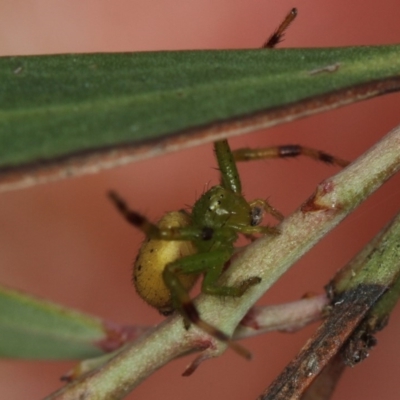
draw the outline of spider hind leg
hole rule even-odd
[[[178,275],[182,273],[189,274],[197,274],[204,273],[204,278],[201,292],[219,296],[226,296],[239,297],[252,286],[259,283],[261,279],[257,277],[248,278],[238,286],[221,286],[216,283],[221,274],[225,263],[229,258],[230,254],[224,251],[215,251],[210,253],[200,254],[196,254],[182,258],[167,265],[163,272],[163,277],[165,282],[171,293],[173,306],[184,318],[185,322],[185,327],[194,324],[214,338],[226,344],[237,353],[247,359],[251,359],[251,354],[248,350],[236,343],[225,333],[202,319],[196,307],[187,290],[179,281]]]

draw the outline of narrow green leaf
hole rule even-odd
[[[73,54],[44,56],[0,57],[0,77],[2,84],[0,92],[0,191],[6,191],[112,167],[174,149],[260,129],[400,89],[400,45],[393,46],[314,49],[155,52],[122,54]]]
[[[0,285],[0,357],[26,358],[37,359],[69,359],[93,357],[104,353],[101,346],[106,342],[108,333],[103,322],[99,319],[25,294]]]

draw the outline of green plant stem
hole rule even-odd
[[[400,127],[397,127],[371,149],[339,174],[322,182],[311,197],[294,213],[280,225],[281,235],[263,237],[249,246],[233,260],[231,266],[223,278],[224,283],[234,284],[252,276],[259,276],[263,279],[260,284],[253,287],[240,298],[231,299],[200,295],[196,303],[204,320],[218,327],[228,333],[232,333],[247,311],[285,271],[373,192],[400,169]],[[104,399],[121,399],[153,372],[172,359],[195,350],[205,349],[201,356],[192,366],[197,366],[201,360],[219,355],[225,350],[225,346],[194,327],[186,331],[180,317],[175,316],[167,320],[143,339],[128,346],[103,366],[80,378],[47,398],[47,400]]]

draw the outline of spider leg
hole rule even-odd
[[[225,343],[240,355],[246,358],[250,358],[251,354],[244,348],[231,340],[229,336],[217,328],[211,325],[202,319],[186,288],[182,285],[178,278],[179,274],[195,274],[204,273],[205,275],[202,286],[202,292],[214,295],[239,297],[250,287],[260,282],[260,278],[254,277],[247,279],[238,286],[219,286],[216,282],[222,273],[224,265],[229,259],[231,255],[230,251],[223,250],[206,253],[191,255],[180,259],[167,265],[163,272],[163,278],[166,285],[170,290],[174,307],[184,318],[186,322],[192,323],[213,337]]]
[[[221,182],[222,186],[234,193],[241,194],[242,190],[241,183],[235,160],[227,140],[222,140],[214,142],[214,149],[221,174]]]
[[[208,294],[220,296],[241,297],[250,287],[255,285],[261,282],[261,277],[251,277],[242,281],[239,285],[235,286],[223,286],[218,284],[217,281],[223,270],[224,264],[219,268],[210,268],[206,271],[204,271],[204,276],[202,284],[202,292]]]
[[[297,9],[293,8],[286,16],[285,18],[279,26],[263,45],[262,47],[265,48],[273,48],[283,40],[284,33],[289,26],[297,16]]]
[[[337,165],[341,167],[346,167],[350,162],[316,149],[297,145],[288,144],[288,145],[273,146],[269,147],[253,149],[249,148],[243,148],[232,151],[233,157],[235,161],[251,161],[265,159],[288,158],[290,157],[305,156],[315,160],[323,162],[328,164]]]
[[[238,229],[238,233],[239,232],[246,236],[256,234],[261,234],[265,235],[267,234],[271,235],[276,235],[280,233],[280,231],[277,227],[265,225],[260,225],[258,226],[246,226],[239,228]]]
[[[108,195],[118,210],[124,217],[126,221],[140,230],[145,233],[147,237],[154,239],[169,240],[209,240],[209,236],[212,236],[214,232],[208,228],[201,228],[189,226],[179,227],[161,228],[148,220],[148,218],[136,211],[130,209],[125,201],[114,191],[109,191]]]
[[[157,237],[159,232],[159,228],[154,224],[149,221],[146,217],[139,213],[130,209],[127,204],[117,193],[113,191],[109,191],[108,196],[113,203],[117,209],[123,216],[127,222],[144,232],[144,233],[150,237]]]

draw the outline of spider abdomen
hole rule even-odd
[[[142,299],[165,315],[172,313],[173,309],[171,298],[171,292],[166,286],[163,279],[163,272],[166,265],[180,258],[197,253],[197,250],[191,241],[169,240],[161,240],[148,238],[143,244],[141,248],[134,264],[133,275],[133,282],[137,292]],[[164,215],[157,225],[160,229],[179,228],[184,227],[189,225],[191,221],[189,215],[181,211],[174,211]],[[198,274],[179,274],[178,278],[186,290],[190,290],[198,278]]]

